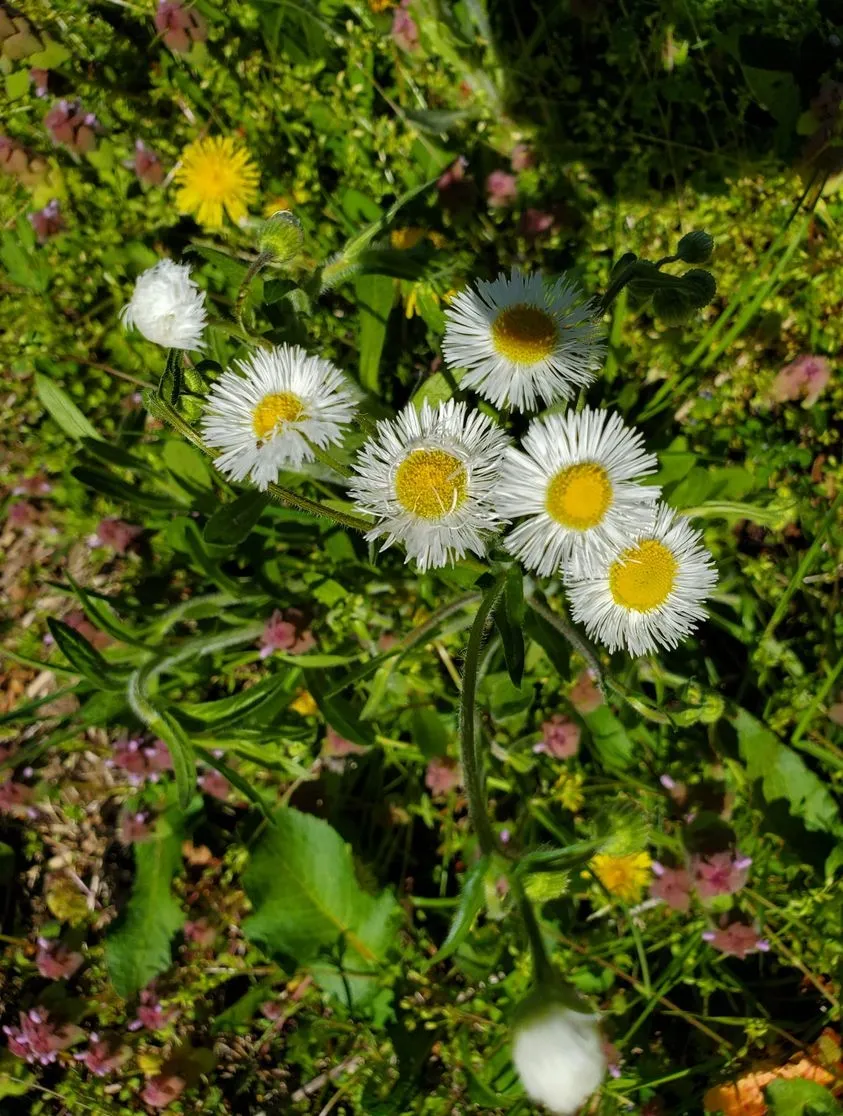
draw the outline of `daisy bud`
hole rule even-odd
[[[687,234],[680,239],[677,249],[677,256],[684,262],[691,264],[702,264],[707,262],[711,256],[714,245],[714,241],[711,235],[701,230],[697,230]]]
[[[513,1061],[526,1091],[530,1098],[558,1116],[572,1116],[603,1081],[607,1068],[607,1061],[598,1027],[598,1017],[590,1013],[572,989],[561,983],[549,989],[538,989],[520,1006],[513,1029],[512,1048]]]
[[[206,325],[205,294],[191,278],[189,266],[177,264],[168,259],[164,259],[141,274],[136,283],[134,292],[130,301],[120,314],[126,327],[135,327],[147,339],[164,347],[186,350],[198,350],[203,347],[202,334]]]
[[[301,251],[304,238],[301,223],[293,213],[287,210],[281,210],[272,214],[261,226],[259,236],[259,248],[261,253],[267,255],[274,261],[282,265],[290,263]]]

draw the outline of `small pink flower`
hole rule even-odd
[[[130,524],[116,518],[106,518],[100,521],[94,536],[98,545],[110,547],[120,554],[124,555],[136,538],[144,532],[142,527]]]
[[[146,1085],[141,1095],[145,1103],[154,1108],[159,1109],[166,1107],[181,1095],[186,1085],[185,1079],[173,1074],[159,1074],[151,1079]]]
[[[402,0],[401,4],[394,12],[391,30],[391,37],[397,46],[408,53],[412,53],[418,50],[420,44],[418,27],[409,12],[412,0]]]
[[[690,906],[691,890],[692,885],[690,875],[685,868],[667,868],[657,862],[652,862],[652,869],[655,877],[650,887],[650,894],[652,898],[660,900],[673,909],[682,912],[687,912]]]
[[[701,899],[708,900],[718,896],[734,894],[745,885],[752,859],[728,852],[722,852],[706,857],[696,856],[691,858],[691,871],[694,885]]]
[[[134,843],[141,843],[149,839],[153,834],[153,827],[151,823],[151,815],[144,811],[124,811],[121,815],[118,830],[120,842],[127,846]]]
[[[80,953],[71,951],[66,945],[59,941],[39,938],[38,943],[39,948],[36,957],[36,965],[41,976],[53,980],[67,979],[74,975],[83,963],[85,957]]]
[[[116,1040],[100,1039],[98,1035],[92,1032],[90,1036],[88,1050],[74,1055],[75,1059],[82,1062],[90,1072],[98,1076],[104,1076],[118,1070],[128,1059],[131,1051],[125,1046],[119,1045]]]
[[[618,1078],[621,1076],[621,1064],[623,1060],[622,1056],[616,1046],[604,1038],[601,1043],[608,1070],[611,1077]]]
[[[8,778],[0,784],[0,812],[18,813],[26,808],[32,797],[32,788]]]
[[[524,143],[517,143],[513,149],[510,155],[512,170],[519,173],[532,167],[535,165],[535,157],[533,152],[529,145]]]
[[[59,201],[53,198],[43,209],[27,215],[40,243],[43,243],[52,236],[57,234],[64,229],[65,225],[60,213]]]
[[[154,186],[160,185],[164,178],[164,169],[159,157],[154,151],[147,147],[141,139],[136,139],[135,144],[135,154],[133,159],[125,164],[134,170],[139,180],[147,185]]]
[[[294,655],[308,652],[315,646],[316,642],[312,632],[304,627],[304,615],[297,609],[291,608],[282,613],[277,608],[266,623],[261,639],[260,658],[265,658],[277,650]]]
[[[702,938],[716,949],[725,954],[743,959],[748,955],[757,951],[766,952],[771,948],[765,939],[760,938],[757,932],[752,926],[737,922],[732,922],[715,931],[707,931],[703,933]]]
[[[332,727],[328,726],[322,746],[321,754],[323,763],[329,770],[340,773],[344,770],[347,759],[351,756],[365,754],[368,749],[348,740],[337,733]]]
[[[48,89],[49,70],[41,68],[31,68],[29,71],[29,76],[35,87],[36,96],[40,98],[46,97]]]
[[[8,1048],[12,1054],[32,1064],[39,1063],[46,1066],[56,1061],[58,1052],[67,1048],[81,1036],[82,1032],[78,1027],[69,1025],[57,1026],[50,1022],[48,1014],[45,1009],[40,1008],[19,1013],[20,1027],[3,1026],[3,1031],[6,1035]]]
[[[211,926],[206,919],[199,919],[194,921],[190,920],[186,921],[183,928],[183,933],[186,940],[204,948],[212,945],[216,939],[217,935],[217,931],[215,927]]]
[[[803,354],[782,369],[776,377],[771,388],[771,393],[774,399],[779,402],[792,401],[804,396],[804,407],[813,406],[828,383],[831,373],[829,362],[822,356]]]
[[[510,207],[517,199],[518,192],[517,181],[514,175],[502,170],[495,170],[489,174],[486,180],[486,193],[488,205],[493,208]]]
[[[137,1018],[129,1026],[129,1030],[137,1030],[142,1027],[148,1030],[155,1031],[162,1030],[177,1019],[180,1013],[177,1007],[165,1009],[158,1000],[154,987],[151,986],[141,992]]]
[[[546,753],[555,759],[566,759],[575,756],[579,749],[581,733],[580,727],[567,718],[559,714],[554,714],[549,721],[543,723],[542,728],[543,736],[541,741],[534,746],[533,751],[537,753]]]
[[[467,174],[468,163],[464,156],[460,156],[443,173],[437,181],[437,187],[440,203],[445,210],[456,213],[470,208],[475,204],[477,193],[476,184],[472,176]]]
[[[198,783],[203,792],[222,801],[226,801],[231,791],[231,786],[227,779],[217,770],[213,769],[202,774],[198,780]]]
[[[519,235],[531,240],[536,240],[554,228],[556,224],[556,219],[553,214],[533,207],[528,207],[521,216],[518,226]]]
[[[839,726],[843,726],[843,702],[837,702],[829,707],[827,714],[829,720],[834,724]]]
[[[592,674],[587,670],[583,670],[576,680],[569,694],[569,698],[575,710],[582,715],[591,713],[603,704],[603,696],[594,681]]]
[[[456,759],[446,756],[436,756],[429,761],[425,773],[425,784],[433,796],[445,795],[455,789],[462,784],[462,772]]]
[[[9,525],[20,528],[33,524],[37,518],[37,510],[34,505],[27,501],[19,501],[10,505],[8,509],[7,518]]]
[[[157,782],[162,772],[172,769],[172,761],[169,751],[163,741],[157,739],[147,746],[138,738],[127,739],[123,738],[114,743],[114,752],[110,764],[126,772],[130,785],[137,786],[146,781]]]
[[[85,638],[97,649],[101,649],[109,645],[112,641],[108,634],[98,629],[89,621],[81,610],[74,610],[61,618],[65,623]]]
[[[16,495],[41,496],[46,495],[52,490],[52,486],[45,474],[39,472],[30,477],[20,478],[12,493]]]
[[[83,154],[92,150],[96,145],[96,133],[100,127],[96,117],[93,113],[86,113],[79,102],[62,99],[45,115],[43,123],[50,133],[55,143],[63,144],[75,153]]]
[[[155,26],[167,47],[177,53],[184,53],[190,50],[192,43],[207,41],[207,25],[203,16],[194,9],[186,7],[178,0],[160,0],[155,17]]]

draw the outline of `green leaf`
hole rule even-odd
[[[444,402],[452,397],[453,391],[448,379],[440,372],[436,372],[424,381],[412,397],[412,404],[420,411],[425,401],[435,407],[437,403]],[[459,380],[459,374],[453,378]]]
[[[531,608],[526,611],[524,622],[526,631],[530,639],[538,643],[562,681],[567,681],[571,675],[570,662],[571,653],[570,646],[554,627],[535,611]]]
[[[439,950],[427,962],[428,968],[442,961],[456,951],[468,935],[476,917],[484,905],[485,895],[485,875],[489,865],[489,856],[482,856],[465,876],[460,893],[459,902],[446,938]]]
[[[34,376],[36,390],[40,400],[46,410],[63,431],[76,440],[89,439],[100,440],[100,435],[63,389],[46,375],[36,372]]]
[[[362,722],[346,701],[336,696],[327,696],[330,688],[322,674],[314,670],[304,670],[305,686],[313,697],[328,724],[342,737],[356,744],[367,747],[374,745],[374,737],[371,729]],[[297,656],[299,662],[307,656]]]
[[[501,636],[503,650],[509,676],[514,686],[520,687],[523,676],[525,661],[525,652],[523,630],[525,609],[523,591],[523,575],[519,566],[513,565],[509,570],[504,591],[493,614],[494,622]]]
[[[838,1116],[843,1110],[840,1105],[830,1093],[816,1082],[796,1078],[788,1080],[781,1079],[771,1082],[766,1089],[766,1096],[771,1105],[770,1116]]]
[[[195,703],[179,703],[179,715],[201,723],[215,729],[236,725],[248,717],[252,718],[267,705],[275,702],[279,693],[291,694],[295,673],[276,674],[263,679],[254,685],[228,697],[209,702]]]
[[[108,972],[117,993],[124,998],[130,998],[171,965],[171,939],[184,922],[184,915],[171,890],[171,881],[181,863],[182,821],[178,811],[171,808],[159,817],[153,839],[134,844],[136,873],[131,897],[115,924],[110,928],[105,940],[105,955]]]
[[[82,484],[117,502],[136,506],[151,512],[170,512],[177,506],[174,499],[145,491],[134,484],[130,484],[106,470],[80,465],[72,470],[72,475]]]
[[[367,274],[358,276],[355,282],[356,299],[359,310],[359,378],[361,386],[374,394],[378,394],[380,361],[386,337],[387,323],[395,295],[395,283],[393,279],[380,275]]]
[[[211,1026],[214,1034],[226,1031],[233,1031],[241,1027],[247,1027],[262,1003],[271,999],[274,986],[278,978],[274,977],[253,985],[238,999],[221,1013],[214,1018]]]
[[[233,547],[244,541],[258,521],[269,500],[267,495],[257,490],[247,490],[239,495],[231,503],[223,505],[206,523],[203,534],[205,542],[210,545]]]
[[[234,787],[250,801],[257,805],[268,821],[272,823],[272,814],[263,795],[243,776],[205,748],[196,745],[195,753],[207,764],[217,770]]]
[[[112,608],[103,600],[89,593],[76,582],[68,570],[65,575],[81,604],[87,618],[93,625],[116,640],[132,645],[145,646],[142,640],[129,628],[117,618]]]
[[[149,476],[156,476],[156,470],[150,463],[136,456],[121,446],[99,439],[86,438],[81,439],[85,452],[104,464],[123,468]]]
[[[350,848],[330,825],[322,820],[284,806],[273,815],[275,824],[264,831],[254,849],[242,882],[255,912],[244,924],[244,934],[268,952],[293,958],[298,964],[311,966],[318,981],[339,999],[360,1006],[379,992],[378,976],[394,938],[399,908],[393,896],[386,891],[375,897],[364,891],[357,882]],[[337,963],[320,960],[327,953],[343,955]]]
[[[161,711],[148,721],[148,727],[159,736],[167,745],[171,755],[180,805],[186,809],[195,791],[197,774],[193,746],[180,725],[171,714],[165,711]]]
[[[76,671],[98,689],[111,690],[119,690],[123,688],[124,680],[120,678],[115,669],[93,646],[85,637],[62,621],[50,617],[47,622],[51,634],[58,648]]]
[[[51,273],[48,263],[35,247],[33,230],[24,217],[18,220],[16,230],[6,229],[0,232],[0,262],[13,283],[38,293],[46,292],[49,285]]]
[[[433,708],[421,706],[413,709],[411,713],[411,735],[413,741],[426,759],[447,754],[449,735],[442,718]]]
[[[439,110],[435,109],[419,110],[405,108],[403,112],[405,117],[413,123],[422,131],[434,134],[444,134],[471,118],[472,114],[466,110]]]
[[[190,495],[194,496],[212,488],[214,481],[212,469],[204,455],[196,448],[180,438],[171,438],[164,443],[163,456],[164,463],[174,478]]]
[[[584,716],[584,720],[590,732],[593,747],[602,766],[609,771],[622,770],[631,767],[634,751],[634,745],[622,723],[611,711],[607,705],[602,705]]]
[[[742,708],[730,719],[737,733],[740,754],[747,766],[747,775],[750,780],[760,780],[763,796],[768,803],[784,798],[789,804],[790,812],[801,819],[809,830],[843,834],[843,826],[836,801],[824,782],[808,768],[799,755],[780,741],[771,730]]]

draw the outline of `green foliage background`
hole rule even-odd
[[[139,1090],[157,1072],[180,1073],[190,1086],[170,1110],[180,1112],[530,1112],[509,1063],[506,1022],[530,983],[526,943],[494,865],[480,864],[459,791],[437,796],[424,784],[427,763],[456,753],[460,662],[479,593],[476,563],[418,577],[392,552],[375,559],[357,536],[296,510],[238,497],[193,449],[133,405],[132,394],[159,381],[164,355],[118,323],[136,276],[164,253],[192,262],[219,317],[229,315],[255,245],[254,225],[211,236],[175,210],[173,187],[143,187],[127,165],[139,137],[170,167],[200,131],[240,137],[261,170],[256,218],[287,203],[303,223],[306,245],[295,270],[256,282],[247,320],[331,357],[366,389],[370,414],[450,391],[437,365],[445,295],[474,276],[490,277],[513,264],[574,274],[597,293],[624,251],[657,260],[694,227],[715,237],[716,302],[679,328],[619,299],[611,310],[608,366],[588,397],[643,425],[669,503],[699,516],[722,579],[700,638],[657,661],[608,661],[609,706],[580,717],[568,697],[583,664],[535,612],[526,613],[524,681],[511,682],[500,637],[489,637],[479,686],[494,823],[518,847],[587,845],[610,829],[618,849],[671,860],[691,838],[660,776],[687,784],[697,813],[729,825],[754,866],[737,906],[770,939],[771,952],[739,961],[716,954],[700,938],[721,911],[630,910],[603,895],[581,865],[531,877],[557,965],[598,1007],[624,1061],[598,1102],[600,1112],[698,1113],[711,1086],[806,1051],[839,1019],[842,730],[826,716],[843,685],[840,595],[840,218],[835,130],[814,162],[805,161],[822,81],[839,79],[843,15],[832,3],[574,2],[523,5],[413,1],[421,49],[407,53],[390,38],[393,10],[360,3],[200,2],[209,42],[174,56],[155,35],[152,4],[18,3],[41,52],[4,61],[5,133],[47,164],[36,186],[0,178],[0,358],[7,373],[1,477],[11,507],[21,477],[46,470],[54,488],[34,529],[3,528],[7,706],[0,728],[17,772],[31,764],[40,816],[27,822],[0,815],[4,1024],[37,1003],[92,1030],[124,1035],[150,977],[179,1019],[158,1033],[142,1031],[112,1093],[70,1057],[38,1074],[0,1054],[0,1095],[9,1112],[144,1112]],[[418,190],[378,236],[361,274],[342,270],[322,299],[304,300],[291,289],[403,196],[433,179],[462,155],[477,188],[464,213],[448,212],[434,187]],[[173,779],[132,792],[106,775],[112,739],[147,726],[178,760]],[[77,157],[52,145],[41,119],[58,96],[78,97],[102,124],[95,153]],[[815,406],[774,402],[770,388],[779,369],[803,351],[827,356],[833,377]],[[255,642],[274,607],[303,609],[318,640],[313,653],[260,660]],[[35,929],[84,939],[87,963],[71,984],[45,986],[32,964]],[[582,752],[564,768],[581,780],[582,803],[566,797],[559,762],[532,752],[544,721],[561,711],[583,729]],[[536,152],[512,209],[487,206],[483,186],[521,142]],[[124,558],[83,543],[105,514],[144,524],[143,544]],[[838,1111],[828,1091],[782,1081],[767,1091],[773,1113]],[[156,839],[129,852],[114,839],[120,809],[156,811]],[[18,696],[48,658],[60,686],[74,687],[72,709]],[[67,229],[39,246],[26,215],[58,197]],[[194,763],[222,771],[236,789],[228,805],[195,791]],[[100,653],[58,618],[79,606],[114,642]],[[328,727],[365,750],[333,771],[322,755]],[[61,864],[102,887],[91,907],[67,900]],[[207,950],[184,943],[178,928],[197,912],[219,928]],[[242,351],[236,337],[212,327],[207,357],[224,366]],[[337,495],[317,469],[283,481],[314,499]],[[532,207],[555,217],[547,236],[528,239],[519,220]],[[50,69],[48,99],[37,98],[27,72],[39,61]],[[429,234],[409,250],[389,238],[399,227]],[[210,851],[206,864],[181,860],[185,839]],[[307,717],[289,706],[305,688],[319,708]],[[283,1022],[259,1012],[271,1000]]]

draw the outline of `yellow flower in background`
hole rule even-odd
[[[402,250],[409,250],[415,247],[425,236],[425,229],[418,227],[394,228],[390,234],[390,241],[392,248]]]
[[[581,772],[572,772],[562,771],[554,787],[554,794],[556,799],[564,808],[572,813],[578,812],[584,804],[585,796],[583,791],[584,777]]]
[[[648,853],[640,852],[622,856],[611,856],[604,854],[599,854],[590,861],[591,869],[609,893],[627,903],[635,903],[641,899],[651,877],[651,859]]]
[[[317,704],[311,694],[306,690],[302,690],[288,707],[303,716],[313,716],[317,714],[318,710]]]
[[[258,169],[246,150],[230,137],[206,137],[195,140],[183,151],[175,179],[180,187],[175,201],[179,212],[193,214],[201,225],[211,229],[222,228],[225,209],[234,223],[239,223],[246,217],[249,206],[257,196]]]
[[[264,216],[268,218],[281,211],[292,211],[292,206],[290,200],[287,196],[276,195],[265,204],[263,211]]]
[[[368,0],[369,7],[372,12],[376,14],[386,11],[395,6],[398,0]]]

